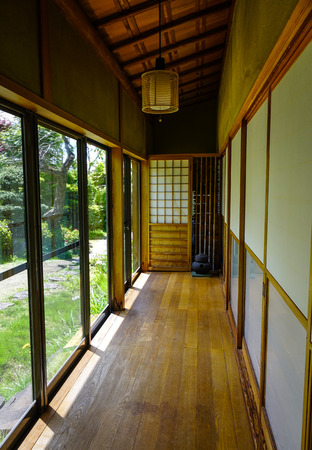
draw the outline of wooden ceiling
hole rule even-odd
[[[234,0],[229,1],[219,0],[161,0],[161,37],[162,55],[165,59],[166,68],[178,72],[179,76],[180,108],[217,97],[218,93],[222,67],[225,54],[227,41],[230,30]],[[159,0],[76,0],[92,25],[99,33],[105,44],[139,96],[141,95],[141,73],[155,68],[155,61],[159,53]]]

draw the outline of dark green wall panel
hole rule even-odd
[[[223,145],[232,125],[267,59],[278,39],[296,5],[299,0],[236,0],[232,27],[219,95],[218,114],[218,142],[219,148]]]
[[[40,78],[40,55],[39,44],[38,19],[37,0],[1,0],[0,5],[0,73],[10,79],[40,96],[41,89]]]
[[[122,105],[123,127],[123,143],[125,147],[135,151],[139,153],[143,156],[146,155],[146,119],[144,115],[132,101],[126,92],[123,89],[122,94]]]
[[[216,100],[212,100],[190,107],[182,108],[176,113],[162,116],[162,121],[160,124],[157,117],[155,120],[155,141],[154,154],[201,153],[212,153],[216,152],[216,130],[217,104]]]
[[[49,7],[49,26],[51,53],[52,99],[54,104],[115,139],[119,141],[118,82],[105,65],[99,59],[95,52],[81,36],[70,25],[51,1]]]

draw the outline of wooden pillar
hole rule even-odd
[[[141,267],[142,271],[147,271],[149,263],[149,165],[148,161],[141,161]]]
[[[123,195],[123,153],[121,148],[117,147],[112,149],[112,232],[113,260],[111,265],[113,272],[113,294],[111,307],[113,311],[119,311],[124,309],[124,218]]]

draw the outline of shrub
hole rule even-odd
[[[6,220],[2,220],[1,222],[0,220],[0,247],[1,251],[0,258],[0,263],[9,261],[12,257],[13,249],[13,245],[12,232],[9,227],[8,223]]]

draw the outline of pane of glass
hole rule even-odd
[[[231,255],[231,293],[230,298],[231,306],[235,322],[236,323],[237,323],[237,319],[238,297],[238,274],[239,270],[238,263],[238,244],[234,238],[232,236]]]
[[[246,275],[245,298],[245,338],[250,356],[259,386],[260,380],[260,366],[261,344],[261,334],[262,312],[262,295],[263,273],[261,269],[248,252],[246,250]]]
[[[139,210],[140,206],[139,199],[140,199],[139,172],[139,164],[137,161],[131,160],[131,237],[132,269],[131,271],[132,275],[139,269],[140,265],[140,214]]]
[[[301,448],[301,439],[304,383],[306,340],[306,332],[298,320],[285,303],[271,283],[269,287],[268,337],[267,346],[267,365],[265,402],[267,412],[278,449],[288,448],[294,450]]]
[[[78,205],[77,142],[73,139],[44,127],[38,126],[39,148],[40,178],[42,246],[43,259],[45,321],[46,335],[47,378],[49,383],[82,340],[80,288],[79,225]]]
[[[30,334],[30,325],[28,293],[28,272],[26,268],[27,257],[25,219],[23,159],[21,119],[11,114],[0,111],[0,406],[0,443],[17,423],[33,400],[32,391],[31,349]]]
[[[90,303],[91,325],[92,325],[108,304],[107,243],[107,205],[106,196],[107,192],[106,187],[106,151],[88,143],[87,149],[88,173],[88,207],[89,229],[89,265],[90,287]]]

